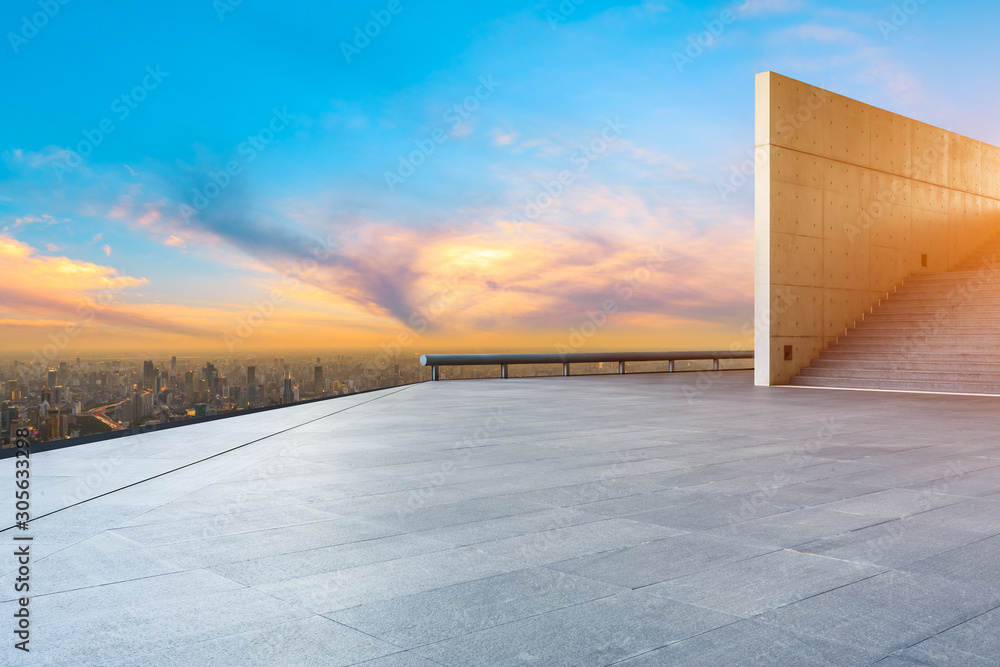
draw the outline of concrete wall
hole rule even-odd
[[[755,346],[755,380],[758,385],[784,384],[905,279],[915,273],[947,271],[1000,230],[1000,149],[767,71],[756,77],[755,280],[756,337]],[[786,359],[786,346],[791,346],[791,359]]]

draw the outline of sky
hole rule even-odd
[[[99,352],[205,352],[235,357],[258,352],[373,349],[412,354],[431,352],[590,351],[751,348],[753,325],[753,216],[752,157],[755,73],[770,70],[994,144],[1000,144],[995,112],[1000,92],[989,80],[1000,58],[995,3],[929,0],[821,3],[804,0],[725,2],[562,0],[469,4],[405,0],[326,2],[251,0],[176,0],[170,3],[64,0],[7,0],[0,9],[0,87],[6,99],[0,107],[0,353],[62,359]]]

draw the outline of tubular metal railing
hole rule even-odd
[[[670,352],[569,353],[457,354],[443,354],[421,355],[420,360],[421,365],[430,367],[432,371],[432,381],[440,380],[439,367],[444,366],[500,365],[502,378],[508,378],[508,366],[530,364],[563,364],[563,376],[570,376],[570,363],[619,362],[619,374],[625,374],[625,362],[662,361],[669,361],[668,372],[674,372],[674,361],[713,360],[713,370],[719,371],[719,361],[723,359],[754,359],[754,351],[681,351]]]

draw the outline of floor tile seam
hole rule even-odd
[[[962,504],[967,501],[982,498],[978,496],[966,496],[959,494],[949,494],[933,492],[928,492],[937,495],[950,496],[961,499],[955,502],[908,514],[897,516],[880,515],[866,514],[861,512],[836,509],[824,506],[840,502],[857,499],[889,491],[911,491],[915,493],[924,493],[915,489],[910,489],[906,486],[902,487],[897,487],[893,486],[862,494],[825,502],[817,505],[813,505],[808,507],[826,509],[852,515],[879,518],[903,520],[926,512]]]
[[[202,521],[209,521],[221,516],[230,516],[275,511],[305,507],[318,512],[325,512],[320,509],[309,507],[310,503],[304,503],[299,500],[286,504],[236,511],[225,511],[221,513],[202,515],[179,519],[167,519],[138,524],[120,525],[104,530],[115,531],[157,525],[191,523]],[[330,517],[316,520],[320,522],[343,517],[327,511]],[[171,501],[172,502],[153,509],[160,509],[178,501]],[[144,516],[150,512],[144,512],[136,517]],[[185,502],[198,502],[196,501],[181,501]]]
[[[241,590],[247,590],[251,587],[219,574],[210,571],[204,567],[193,567],[126,579],[112,581],[75,588],[43,593],[36,593],[31,595],[32,599],[37,599],[80,592],[160,578],[200,572],[224,578],[236,585],[231,589],[184,596],[188,599],[191,599],[234,592]],[[162,601],[133,604],[129,603],[129,608],[144,608],[157,606],[166,603]],[[75,618],[96,616],[108,609],[104,608],[73,617]],[[44,627],[44,622],[38,627]]]
[[[33,558],[33,562],[42,562],[71,548],[96,537],[103,534],[111,533],[114,529],[108,528],[103,528],[94,533],[81,538],[77,540],[66,543],[61,543],[60,548],[39,558]],[[124,536],[118,535],[114,536],[128,541],[138,546],[128,551],[135,551],[155,548]],[[0,577],[5,576],[16,571],[4,572]]]
[[[376,637],[357,629],[348,627],[343,624],[319,614],[297,607],[286,601],[268,594],[264,594],[286,605],[299,609],[307,614],[301,617],[282,621],[275,623],[265,623],[253,628],[218,635],[208,638],[189,643],[186,645],[194,648],[207,643],[226,639],[262,630],[275,629],[288,625],[299,623],[315,618],[320,618],[350,630],[355,631],[399,649],[396,653],[406,651],[403,648],[386,640]],[[159,650],[139,655],[152,656],[170,652]],[[379,658],[368,658],[359,663],[351,664],[362,664],[366,661]],[[391,654],[384,654],[383,658]],[[263,593],[261,590],[256,592]]]
[[[485,465],[460,468],[454,468],[458,470],[488,470],[492,468],[503,466],[527,465],[550,461],[559,461],[573,459],[574,455],[557,456],[528,459],[521,459],[511,462],[490,463]],[[556,469],[542,472],[556,473],[563,471],[575,471],[588,468],[595,468],[618,465],[622,463],[640,463],[648,461],[665,461],[691,467],[691,465],[658,456],[626,461],[597,464],[584,464],[576,466]],[[397,477],[405,477],[429,474],[425,472],[404,472]],[[447,463],[449,458],[429,460],[428,463],[438,462]],[[398,476],[382,472],[393,477]]]
[[[863,577],[861,578],[805,597],[753,615],[746,619],[758,620],[758,622],[763,623],[772,627],[780,627],[764,619],[771,613],[790,606],[839,590],[891,573],[898,573],[901,571],[891,568],[889,568],[881,572]]]
[[[423,538],[439,542],[443,548],[428,552],[398,556],[385,560],[381,560],[343,568],[332,569],[317,573],[273,582],[279,584],[301,579],[326,575],[336,576],[340,573],[372,567],[377,565],[381,566],[393,563],[397,561],[436,555],[451,551],[468,551],[472,548],[461,546],[457,547],[431,538]],[[267,556],[239,561],[221,563],[200,567],[210,571],[215,568],[269,558],[283,557],[331,547],[327,546],[313,548],[305,550],[278,554],[274,556]],[[340,545],[330,545],[334,547],[361,543],[361,541],[344,543]],[[524,564],[514,559],[507,559],[518,565]],[[246,584],[254,588],[262,584]],[[515,570],[529,569],[530,565]],[[382,538],[372,538],[364,541],[371,541]]]
[[[694,532],[686,529],[676,529],[649,523],[625,519],[618,517],[598,517],[597,521],[590,521],[577,524],[571,524],[534,532],[511,536],[485,541],[476,542],[469,546],[480,547],[495,543],[537,535],[541,535],[558,530],[564,530],[609,521],[626,520],[634,524],[649,527],[667,528],[671,530],[679,530],[683,531],[675,535],[647,540],[638,543],[616,547],[586,554],[588,556],[606,553],[620,549],[636,547],[663,539],[667,539],[689,533]]]
[[[430,663],[434,665],[439,665],[443,667],[450,667],[446,664],[419,654],[411,650],[404,650],[378,658],[371,659],[367,659],[345,666],[348,667],[365,667],[365,665],[369,665],[375,660],[405,654],[410,654]]]
[[[201,569],[207,569],[250,562],[270,558],[284,557],[307,553],[320,550],[364,543],[384,539],[410,535],[410,533],[393,533],[395,534],[349,541],[336,544],[327,545],[276,554],[269,556],[262,556],[236,561],[227,561],[223,563],[217,563],[210,565],[203,565],[198,567]],[[438,542],[444,547],[436,551],[430,551],[423,554],[415,554],[418,555],[426,555],[455,549],[457,548],[447,543],[431,538],[421,538],[428,540]],[[177,559],[180,558],[186,558],[187,556],[179,556],[163,549],[172,545],[161,545],[159,546],[150,548],[160,551],[164,556]],[[407,558],[414,557],[412,556],[401,556],[382,561],[377,561],[365,565],[387,563]],[[330,570],[321,574],[340,571],[341,570]],[[355,567],[364,567],[364,565],[347,568],[340,569],[352,569]]]
[[[988,500],[987,498],[976,496],[962,496],[965,500],[958,502],[929,509],[900,517],[892,517],[889,521],[902,521],[909,520],[939,510],[958,507],[966,504],[972,501],[979,500]],[[1000,501],[989,501],[997,504],[1000,511]],[[872,525],[882,525],[880,523]],[[956,494],[946,494],[949,495],[958,495]]]
[[[668,647],[677,645],[734,625],[749,620],[744,618],[736,618],[734,621],[708,630],[703,631],[689,637],[669,642],[661,646],[639,653],[635,655],[629,656],[608,664],[604,667],[612,667],[645,655],[650,654]],[[713,609],[709,611],[718,611]]]
[[[793,550],[797,550],[807,545],[817,541],[836,538],[860,531],[898,521],[903,519],[895,517],[866,517],[873,519],[885,519],[876,522],[830,535],[826,535],[822,537],[810,539],[806,541],[788,545],[782,548]],[[862,517],[865,515],[853,515],[843,512],[838,512],[849,516]],[[831,512],[837,510],[827,510]]]
[[[900,572],[933,578],[942,581],[953,584],[959,581],[946,576],[934,573],[915,572],[909,569],[902,568],[908,568],[928,560],[940,558],[955,551],[973,546],[980,543],[1000,536],[1000,533],[990,534],[978,534],[983,536],[978,539],[947,549],[944,551],[907,563],[899,568],[897,568]]]
[[[800,552],[790,548],[778,548],[773,550],[720,563],[711,566],[672,577],[656,582],[635,588],[632,590],[639,590],[662,583],[673,581],[698,574],[702,574],[710,572],[714,570],[744,563],[785,551],[810,556],[818,556],[823,557],[819,554],[815,554],[807,552]],[[873,566],[867,563],[859,563],[858,562],[826,557],[831,560],[835,560],[873,567],[883,567],[881,566]],[[704,534],[712,536],[709,532]],[[878,573],[882,575],[885,571]]]
[[[569,604],[545,611],[520,617],[485,627],[465,632],[449,637],[417,645],[405,650],[414,652],[421,657],[427,657],[420,653],[416,650],[423,648],[473,635],[482,632],[487,631],[528,620],[542,617],[557,612],[562,612],[568,609],[610,598],[618,595],[627,594],[631,589],[621,588],[621,590],[605,595]],[[545,566],[532,566],[514,572],[520,572],[539,568]],[[468,582],[459,582],[456,586],[481,580],[472,580]],[[342,610],[337,610],[325,613],[335,614]],[[397,598],[391,598],[395,600],[408,596],[401,596]],[[497,574],[482,579],[491,578]]]
[[[538,513],[547,509],[555,509],[533,501],[524,501],[540,509],[529,508],[527,513],[520,509],[516,510],[509,514],[503,514],[486,519],[475,519],[471,521],[462,521],[452,524],[442,524],[414,531],[406,527],[408,534],[416,534],[430,530],[452,528],[486,521],[510,519],[521,516],[527,516]],[[398,509],[394,511],[387,511],[374,517],[370,516],[364,519],[359,519],[353,516],[336,514],[340,518],[346,518],[396,530],[400,529],[398,524],[389,522],[394,516],[401,519],[403,518]],[[468,501],[491,500],[505,497],[487,495],[474,497],[461,501],[449,502],[426,506],[425,510],[432,513],[447,506],[460,505]]]
[[[764,556],[771,555],[786,549],[779,548],[763,553],[750,556],[741,557],[712,565],[673,576],[670,576],[665,579],[631,588],[631,590],[639,591],[663,583],[699,574],[703,574],[718,569],[742,563]],[[693,531],[679,535],[665,538],[662,540],[668,540],[686,535],[699,534],[707,535],[711,537],[718,537],[707,533],[702,533],[698,531]],[[549,564],[545,567],[549,567],[563,561]],[[621,549],[632,548],[630,547],[622,547]],[[582,574],[578,576],[588,576]]]
[[[259,527],[247,530],[243,530],[190,539],[152,544],[143,543],[118,532],[138,527],[158,525],[159,524],[143,524],[139,526],[128,526],[106,529],[106,531],[141,544],[148,548],[167,547],[177,545],[186,545],[206,540],[219,539],[263,533],[288,528],[296,528],[349,518],[331,513],[330,518],[323,518],[296,523],[290,523],[263,528]],[[372,524],[382,528],[382,524]],[[361,523],[370,523],[362,520]]]
[[[562,526],[518,534],[486,541],[477,541],[456,545],[456,547],[468,547],[477,545],[481,545],[511,539],[527,537],[533,535],[537,535],[561,529],[587,525],[616,518],[618,517],[607,517],[595,514],[591,514],[592,520],[569,524]],[[437,540],[437,538],[424,536],[423,533],[427,533],[439,530],[443,530],[476,524],[482,521],[471,521],[466,523],[435,527],[420,531],[404,534],[423,537],[427,539]],[[516,516],[530,516],[539,512],[533,512],[527,515],[512,515],[495,519],[488,519],[484,521],[509,519]],[[545,510],[557,510],[563,508],[550,508],[546,507]]]
[[[1000,603],[996,606],[974,615],[962,621],[956,623],[912,644],[896,651],[891,656],[908,650],[922,643],[930,640],[942,634],[960,626],[970,622],[980,617],[1000,609]],[[976,653],[967,652],[971,655],[982,658],[989,659],[989,656],[982,656]]]
[[[30,519],[33,522],[56,513],[87,503],[165,476],[232,452],[282,434],[300,427],[388,397],[417,385],[408,385],[391,393],[373,398],[368,400],[287,428],[239,445],[178,467],[101,494]],[[0,529],[0,534],[14,529],[15,525]]]

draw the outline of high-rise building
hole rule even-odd
[[[317,393],[323,392],[325,388],[324,370],[322,365],[317,365],[314,369],[314,391]]]
[[[185,387],[185,394],[188,400],[193,400],[195,392],[195,371],[188,371],[185,375],[184,385]]]
[[[143,374],[142,387],[147,390],[154,389],[155,374],[156,370],[153,361],[143,361]]]
[[[295,402],[295,394],[292,383],[292,379],[290,377],[286,377],[283,384],[282,399],[282,404],[290,404]]]
[[[50,389],[58,384],[57,379],[58,372],[53,368],[49,368],[47,375],[47,379],[46,386]]]
[[[176,356],[172,356],[171,359],[170,371],[172,375],[176,374],[177,366],[177,360]]]
[[[256,386],[256,366],[247,366],[247,383],[248,387]]]

